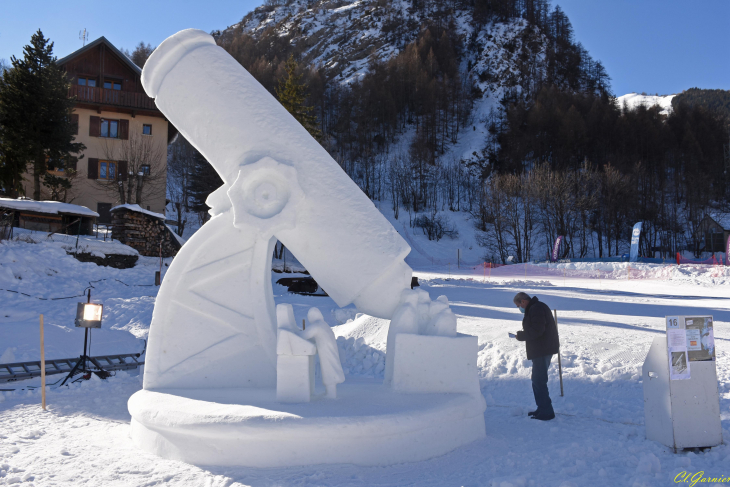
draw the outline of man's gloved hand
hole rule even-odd
[[[517,331],[516,334],[516,340],[521,341],[525,341],[524,335],[524,331]]]

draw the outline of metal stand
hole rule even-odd
[[[110,375],[95,361],[87,355],[87,347],[89,331],[89,328],[85,328],[84,343],[83,353],[75,365],[61,383],[61,387],[72,377],[80,372],[85,374],[92,372],[87,369],[87,361],[91,362],[100,371],[94,371],[101,378],[105,378]],[[90,288],[87,295],[87,303],[90,303]]]

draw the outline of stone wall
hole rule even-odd
[[[180,245],[162,220],[146,214],[125,209],[120,209],[112,212],[112,238],[135,249],[142,255],[156,257],[160,255],[160,242],[162,242],[162,257],[169,257],[174,256],[180,248]]]

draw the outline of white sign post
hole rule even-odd
[[[657,441],[674,449],[715,446],[722,443],[722,434],[715,357],[715,348],[712,316],[666,316],[667,335],[654,339],[643,366],[643,386],[645,409],[645,423],[647,439]]]

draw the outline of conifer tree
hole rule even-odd
[[[313,111],[313,107],[305,105],[307,90],[306,84],[302,82],[302,75],[296,73],[297,68],[297,64],[292,54],[286,62],[285,67],[286,75],[280,80],[276,89],[276,94],[279,101],[295,118],[314,138],[319,139],[321,133],[317,125],[317,117],[311,113]]]
[[[223,182],[218,174],[211,164],[194,148],[193,163],[193,167],[188,186],[188,194],[190,198],[190,207],[193,211],[200,212],[205,212],[209,208],[206,204],[206,200],[209,195],[223,185]]]
[[[22,173],[27,169],[31,170],[33,179],[33,198],[37,200],[41,198],[41,179],[58,188],[65,185],[47,174],[48,169],[74,169],[78,158],[74,156],[86,148],[83,144],[74,142],[75,127],[71,119],[73,100],[68,98],[69,82],[64,71],[60,69],[53,54],[53,45],[39,29],[32,37],[30,44],[24,47],[24,56],[21,60],[11,56],[12,69],[6,71],[0,82],[0,152],[2,156],[2,165],[0,173],[5,191],[15,194],[22,188]]]

